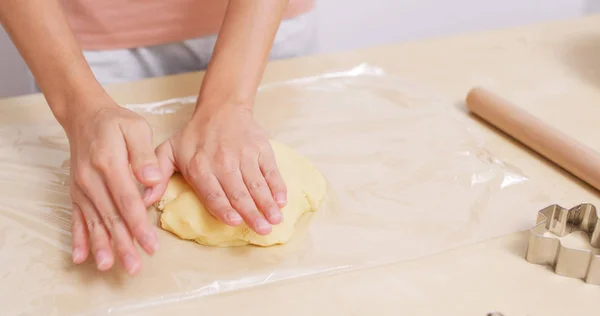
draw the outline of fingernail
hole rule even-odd
[[[152,188],[146,188],[144,191],[143,196],[143,200],[147,200],[149,198],[152,191]]]
[[[236,212],[235,212],[231,211],[233,212],[228,212],[225,217],[228,222],[232,225],[236,225],[241,224],[241,223],[243,220],[240,215]]]
[[[143,177],[147,180],[154,181],[160,180],[161,178],[161,173],[159,169],[155,166],[148,166],[143,169],[143,174],[142,172]]]
[[[278,192],[277,194],[276,192],[275,199],[276,201],[279,206],[280,207],[281,207],[285,206],[287,202],[286,195],[286,194],[282,192]]]
[[[80,263],[82,259],[83,255],[83,251],[78,247],[76,247],[73,251],[73,255],[72,253],[73,258],[73,262],[76,263]]]
[[[269,213],[269,220],[271,223],[272,224],[279,224],[281,221],[283,216],[279,208],[278,207],[274,207],[276,208],[271,209]]]
[[[101,250],[97,252],[96,255],[97,266],[99,270],[105,270],[109,268],[110,266],[110,260],[108,255],[106,251],[102,250]]]
[[[125,267],[128,272],[132,274],[136,272],[139,266],[139,263],[130,255],[126,255],[124,258],[123,262]]]
[[[269,231],[270,227],[270,224],[263,218],[259,218],[255,220],[255,225],[259,231],[264,232],[265,232]]]

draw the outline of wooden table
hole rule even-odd
[[[313,315],[482,315],[492,311],[502,312],[505,316],[530,315],[589,315],[597,313],[600,288],[585,284],[581,281],[555,276],[551,270],[528,263],[523,259],[527,241],[526,232],[511,235],[417,260],[376,268],[331,276],[282,283],[154,308],[152,315],[176,314]],[[328,55],[314,56],[269,63],[263,81],[270,82],[354,66],[362,62],[378,65],[435,91],[443,97],[458,103],[463,102],[467,92],[473,85],[483,85],[513,101],[540,118],[595,149],[600,149],[600,15],[578,19],[385,46]],[[499,158],[509,161],[523,170],[560,204],[570,206],[583,202],[600,203],[599,195],[593,190],[493,129],[484,126],[486,146]],[[119,103],[137,103],[195,94],[202,74],[194,73],[111,86],[107,89]],[[33,115],[47,116],[50,112],[37,113],[44,102],[42,96],[35,95],[2,100],[0,104],[0,125],[15,117]]]

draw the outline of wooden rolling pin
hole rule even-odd
[[[467,106],[470,111],[481,118],[569,172],[598,190],[600,190],[600,153],[584,145],[553,127],[545,123],[524,110],[504,99],[483,88],[475,87],[468,94],[466,100]]]

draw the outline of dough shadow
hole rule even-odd
[[[304,254],[310,250],[312,244],[312,240],[310,237],[310,225],[314,218],[314,214],[304,214],[298,221],[293,235],[289,241],[284,244],[281,244],[265,247],[254,245],[249,245],[237,247],[225,248],[228,254],[237,257],[247,258],[256,256],[256,260],[263,260],[274,267],[280,266],[284,262],[292,258],[292,257]]]
[[[115,258],[115,263],[111,270],[102,272],[97,269],[93,255],[90,252],[90,254],[86,261],[79,265],[75,265],[69,262],[67,267],[64,268],[76,276],[75,281],[79,284],[77,287],[81,286],[83,287],[87,286],[91,283],[98,283],[98,282],[107,284],[111,289],[121,289],[126,285],[128,276],[124,268],[122,267],[118,257]]]

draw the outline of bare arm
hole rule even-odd
[[[251,106],[272,47],[273,42],[287,4],[287,0],[252,1],[242,0],[230,0],[218,38],[200,93],[199,105],[204,106],[220,106],[224,103]]]
[[[83,102],[83,98],[98,97],[106,97],[103,90],[92,74],[70,29],[59,2],[55,0],[1,0],[0,5],[0,21],[18,49],[35,77],[53,112],[60,123],[64,124],[65,117],[71,106],[93,106],[94,103]]]
[[[287,204],[287,189],[278,170],[273,151],[267,138],[254,119],[252,111],[254,100],[274,40],[288,0],[251,1],[247,0],[230,0],[222,27],[200,91],[197,105],[193,117],[182,131],[160,146],[157,151],[158,158],[165,172],[164,179],[168,179],[176,167],[191,185],[209,211],[217,218],[228,225],[237,226],[244,222],[252,229],[262,235],[270,233],[273,226],[284,220],[280,208]],[[165,181],[153,189],[148,202],[159,200],[166,187]]]
[[[96,80],[80,49],[57,0],[0,0],[0,19],[31,70],[56,118],[65,130],[70,144],[71,177],[70,192],[72,203],[72,234],[73,260],[75,264],[83,263],[92,252],[99,270],[107,270],[114,266],[116,254],[131,274],[136,273],[140,270],[141,259],[133,243],[134,237],[149,255],[156,251],[158,243],[154,229],[148,220],[142,198],[130,174],[130,164],[138,181],[148,186],[161,182],[161,174],[153,151],[151,130],[147,122],[140,116],[117,105]]]

